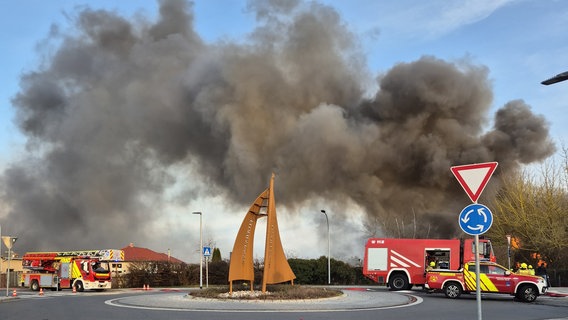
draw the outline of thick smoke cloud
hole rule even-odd
[[[492,94],[487,68],[463,62],[458,64],[427,56],[415,61],[396,65],[377,80],[378,90],[369,96],[371,74],[356,37],[333,8],[315,3],[291,1],[252,1],[247,8],[255,12],[259,24],[246,41],[225,40],[208,44],[193,29],[192,3],[161,0],[158,20],[126,19],[111,11],[83,9],[74,17],[74,28],[51,35],[52,52],[37,70],[22,75],[20,92],[13,99],[19,127],[28,138],[28,157],[9,166],[2,175],[3,200],[9,208],[8,219],[22,241],[19,248],[64,249],[115,247],[146,236],[147,223],[158,219],[168,201],[167,191],[175,185],[185,195],[197,197],[211,191],[238,205],[248,205],[267,185],[271,172],[277,172],[277,204],[291,208],[317,197],[333,202],[354,201],[364,209],[369,221],[389,235],[397,235],[409,222],[419,220],[422,236],[448,236],[456,226],[439,221],[455,215],[463,205],[465,196],[451,175],[449,166],[477,162],[500,161],[498,174],[547,157],[554,152],[546,121],[521,101],[510,102],[490,118]],[[181,181],[175,170],[190,171],[193,180]],[[195,190],[198,181],[208,190]]]

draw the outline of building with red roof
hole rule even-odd
[[[125,274],[129,273],[130,268],[132,264],[143,262],[169,262],[175,264],[183,264],[183,261],[174,257],[169,254],[156,252],[147,248],[137,247],[131,242],[129,245],[121,249],[124,253],[124,260],[122,261],[111,262],[111,270],[113,274],[113,277],[118,277]]]
[[[124,261],[127,262],[168,262],[180,264],[184,262],[168,254],[156,252],[147,248],[135,247],[133,243],[130,243],[129,246],[125,247],[121,249],[124,253]]]

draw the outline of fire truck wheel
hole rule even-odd
[[[82,282],[80,281],[76,281],[75,283],[75,287],[77,292],[83,292],[84,290],[84,286]]]
[[[392,274],[389,280],[389,284],[388,284],[391,291],[406,290],[409,288],[409,283],[408,279],[405,274]]]
[[[33,280],[30,285],[30,289],[33,291],[39,291],[40,287],[38,282],[37,280]]]
[[[532,285],[524,285],[520,286],[517,292],[516,297],[524,302],[534,302],[538,296],[538,292],[536,287]]]
[[[462,291],[461,286],[458,284],[454,282],[451,282],[444,285],[444,292],[445,296],[452,299],[456,299],[457,298],[461,295]]]

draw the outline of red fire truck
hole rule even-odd
[[[487,262],[480,262],[479,269],[479,273],[480,291],[486,293],[497,293],[514,295],[518,299],[525,302],[534,302],[540,294],[546,293],[547,289],[545,281],[541,276],[521,275],[512,273],[504,267],[495,263]],[[438,270],[428,271],[427,278],[426,288],[435,291],[443,291],[446,297],[454,299],[459,297],[463,293],[475,292],[477,286],[476,271],[476,267],[474,262],[465,263],[463,268],[459,270]]]
[[[22,275],[22,287],[28,287],[34,291],[38,291],[42,288],[49,288],[53,290],[57,290],[67,288],[73,288],[77,291],[81,292],[86,289],[101,290],[109,289],[112,287],[111,276],[109,265],[109,261],[122,261],[124,257],[123,251],[114,249],[107,249],[103,250],[72,251],[62,252],[29,252],[24,255],[22,261],[23,268],[29,270]]]
[[[408,239],[386,238],[369,238],[365,248],[363,271],[365,276],[378,283],[385,284],[392,290],[409,290],[414,285],[424,286],[426,282],[426,271],[431,267],[435,269],[460,269],[464,263],[475,260],[475,244],[474,239]],[[495,256],[489,239],[480,239],[478,249],[480,260],[495,262]]]

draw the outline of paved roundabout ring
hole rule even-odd
[[[105,301],[107,305],[119,307],[155,310],[182,311],[221,312],[338,312],[372,310],[398,308],[420,304],[423,300],[419,297],[413,295],[408,292],[391,292],[360,289],[356,290],[344,289],[342,296],[325,299],[303,300],[241,300],[196,298],[186,293],[167,293],[121,297]]]

